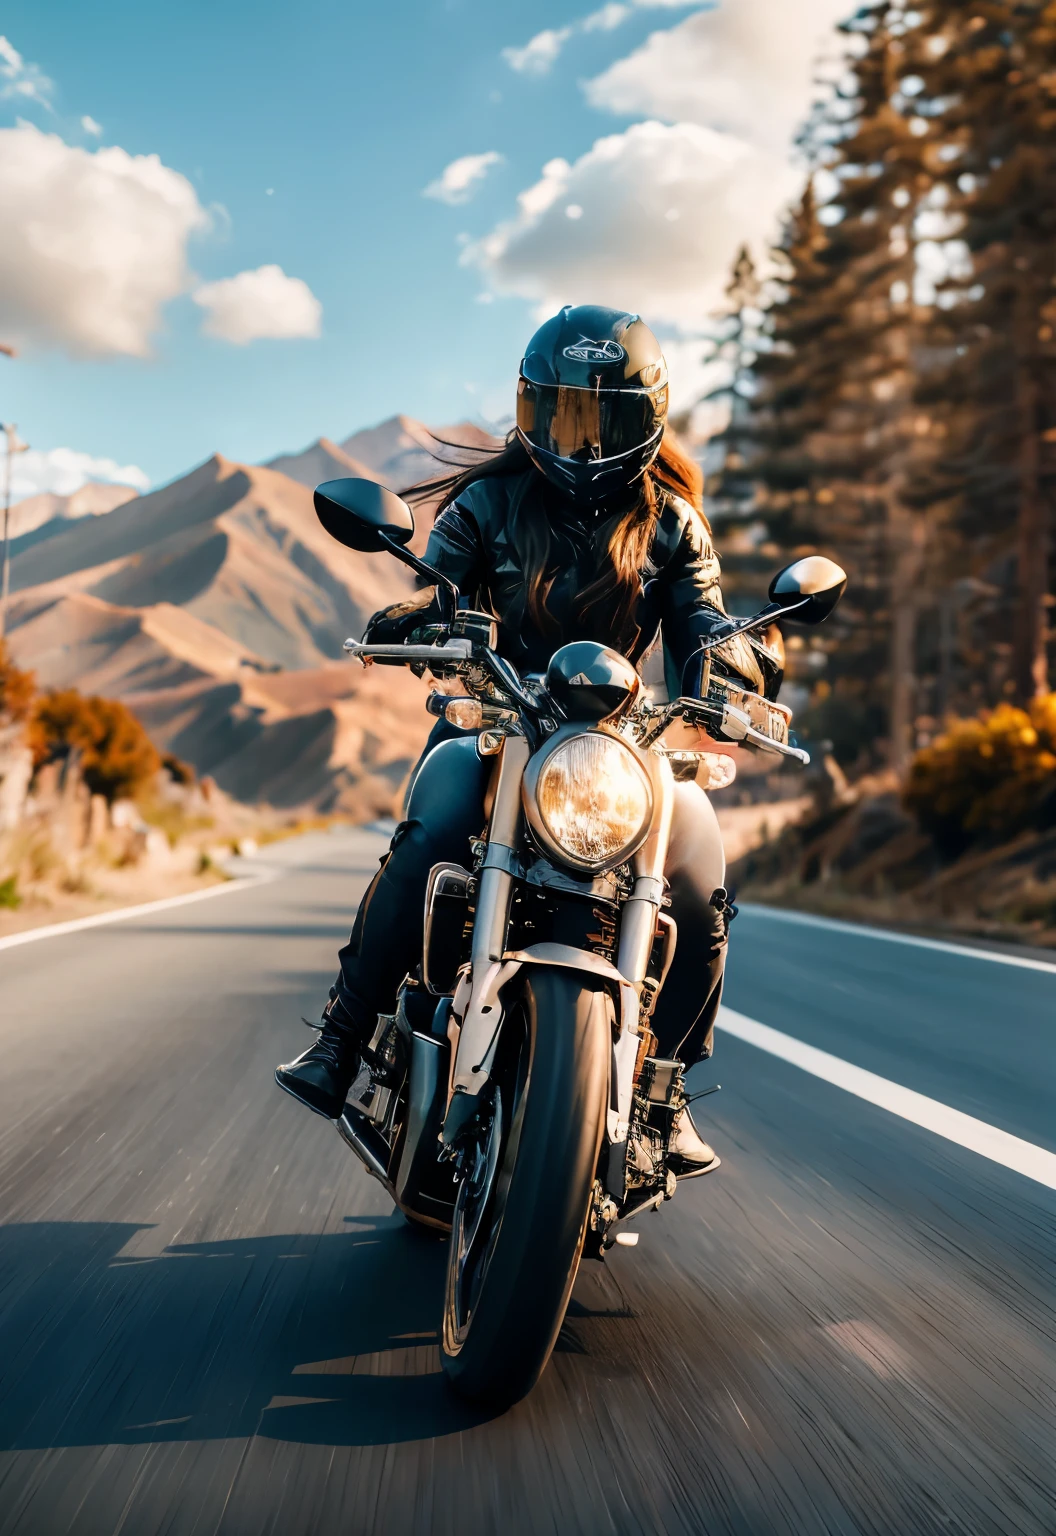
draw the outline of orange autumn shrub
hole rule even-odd
[[[0,722],[7,720],[22,721],[28,716],[35,692],[34,674],[14,667],[5,641],[0,638]]]
[[[120,701],[81,694],[74,689],[52,690],[38,698],[30,720],[29,737],[36,767],[66,756],[72,751],[78,752],[83,779],[93,794],[102,794],[109,802],[132,797],[155,776],[162,760],[138,718]]]
[[[1006,838],[1056,820],[1056,693],[1035,698],[1025,710],[1005,703],[975,718],[956,721],[929,746],[917,753],[910,766],[903,800],[923,829],[950,851],[958,851],[977,839]]]

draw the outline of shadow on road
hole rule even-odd
[[[292,1235],[173,1246],[156,1257],[120,1257],[142,1227],[113,1223],[44,1223],[0,1226],[0,1450],[96,1444],[205,1440],[256,1435],[305,1444],[374,1445],[430,1438],[462,1430],[489,1417],[457,1402],[443,1385],[437,1345],[444,1247],[411,1233],[399,1218],[355,1218],[348,1232],[319,1236]]]
[[[289,922],[274,924],[227,923],[205,924],[148,922],[144,920],[136,924],[135,933],[152,936],[173,935],[203,937],[225,941],[235,937],[293,940],[305,938],[318,941],[331,940],[341,943],[347,942],[351,923],[332,923],[328,928],[317,922],[300,924]]]

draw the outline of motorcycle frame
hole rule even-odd
[[[477,1098],[487,1083],[503,1020],[502,993],[526,965],[564,968],[604,982],[613,997],[616,1029],[612,1052],[615,1094],[610,1091],[606,1133],[611,1149],[626,1145],[640,1037],[642,994],[664,898],[664,871],[670,839],[674,781],[669,761],[659,753],[640,750],[623,736],[620,741],[636,755],[650,778],[653,801],[649,832],[630,862],[634,883],[631,895],[622,905],[616,964],[591,951],[557,943],[537,943],[515,951],[505,949],[513,885],[524,831],[522,788],[531,751],[524,736],[507,736],[496,759],[494,801],[486,847],[481,865],[469,969],[461,977],[453,999],[450,1026],[455,1042],[443,1138],[450,1145],[475,1110]],[[602,1165],[622,1170],[623,1160],[611,1153]]]

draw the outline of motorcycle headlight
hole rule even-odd
[[[576,867],[597,871],[612,867],[629,857],[641,844],[647,834],[652,811],[652,790],[649,776],[634,752],[617,738],[601,733],[582,733],[567,738],[548,753],[537,770],[526,778],[526,807],[531,825],[557,856]]]

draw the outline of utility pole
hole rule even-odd
[[[16,454],[27,450],[29,445],[19,440],[16,425],[4,424],[1,429],[5,439],[5,459],[2,552],[2,573],[0,577],[0,641],[6,636],[6,628],[10,573],[10,515],[12,458]]]
[[[0,642],[4,639],[6,632],[6,615],[9,580],[9,539],[10,477],[10,445],[6,457],[3,536],[2,570],[0,570]],[[17,355],[16,349],[8,344],[0,343],[0,354],[14,359]]]

